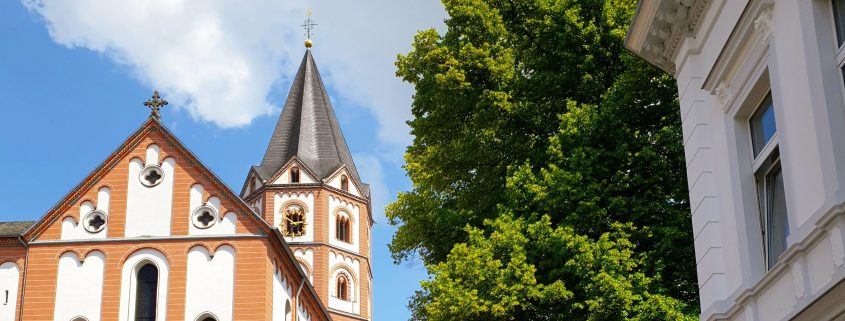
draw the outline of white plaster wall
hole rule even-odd
[[[263,186],[262,182],[257,176],[253,178],[254,189],[256,190],[262,188],[260,187],[264,187]]]
[[[102,230],[96,233],[91,233],[87,231],[82,223],[88,213],[95,210],[103,211],[109,218],[110,190],[108,187],[101,187],[98,191],[97,204],[95,205],[89,201],[81,202],[79,210],[79,223],[71,217],[66,217],[62,222],[61,240],[89,239],[106,239],[109,226],[109,221]]]
[[[316,183],[317,179],[309,174],[306,170],[305,172],[303,165],[299,165],[300,179],[300,183]],[[290,168],[287,168],[272,184],[290,184]]]
[[[297,319],[300,321],[308,321],[311,319],[310,316],[307,311],[301,303],[297,303]]]
[[[692,220],[701,308],[703,316],[710,313],[709,309],[721,301],[726,300],[740,288],[749,285],[749,278],[753,278],[751,258],[761,255],[760,238],[750,239],[759,234],[759,224],[754,206],[750,208],[750,218],[745,215],[749,211],[748,203],[741,201],[746,196],[742,192],[749,186],[743,186],[739,179],[746,180],[750,178],[740,175],[736,167],[740,158],[734,150],[736,146],[736,123],[722,111],[721,105],[712,94],[702,89],[705,80],[748,1],[725,1],[713,0],[698,29],[696,35],[685,39],[675,62],[678,67],[676,77],[678,86]],[[757,232],[749,237],[749,231]]]
[[[100,321],[103,285],[103,277],[105,262],[105,255],[101,252],[95,251],[90,253],[81,261],[75,252],[68,252],[59,257],[54,316],[55,321],[72,320],[76,317],[83,317],[90,321]]]
[[[285,311],[286,303],[293,304],[289,301],[292,296],[292,287],[283,276],[278,268],[274,274],[273,285],[273,321],[291,321],[289,318],[285,318]],[[291,311],[293,310],[293,306],[291,306]]]
[[[131,160],[129,168],[125,236],[129,237],[148,236],[169,236],[171,232],[172,201],[175,161],[172,157],[165,158],[162,163],[158,164],[160,151],[157,145],[150,145],[147,150],[146,163],[136,158]],[[146,164],[156,164],[160,165],[164,173],[163,181],[153,187],[144,186],[138,177]]]
[[[121,273],[120,312],[118,319],[120,321],[131,321],[134,316],[134,306],[135,302],[134,297],[136,290],[135,285],[135,281],[137,270],[145,264],[150,263],[155,264],[158,269],[159,276],[157,304],[157,319],[164,321],[167,320],[167,306],[169,275],[169,264],[165,255],[156,250],[147,248],[140,250],[132,254],[123,264]]]
[[[199,184],[194,184],[190,189],[189,210],[187,214],[187,219],[185,223],[188,227],[189,235],[232,235],[236,232],[235,228],[236,214],[233,212],[220,213],[222,208],[219,198],[215,196],[211,196],[205,201],[203,200],[204,188]],[[207,205],[215,209],[218,214],[217,222],[211,227],[203,229],[197,227],[193,224],[192,217],[194,210],[202,205]]]
[[[740,106],[738,111],[725,107],[709,92],[702,89],[731,34],[742,29],[735,29],[748,1],[712,0],[695,35],[684,40],[675,59],[685,147],[703,320],[780,320],[792,316],[831,286],[842,279],[845,256],[845,223],[833,225],[830,241],[807,240],[819,227],[819,219],[835,206],[845,200],[845,165],[845,146],[840,138],[845,136],[842,76],[832,59],[835,48],[828,1],[774,1],[771,24],[755,16],[750,17],[751,32],[755,34],[747,50],[737,52],[740,63],[726,70],[729,97],[739,104],[747,98],[751,85],[758,80],[753,74],[754,65],[760,58],[772,88],[787,198],[790,226],[789,245],[803,243],[799,254],[787,252],[774,270],[767,272],[763,261],[759,219],[747,128],[747,106]],[[767,26],[771,27],[771,35],[766,34]]]
[[[361,280],[360,265],[358,260],[330,250],[329,257],[329,263],[328,268],[331,273],[330,277],[330,281],[327,285],[329,293],[329,298],[328,307],[355,314],[360,314],[360,284]],[[352,284],[352,301],[345,301],[335,297],[336,278],[341,271],[345,271],[351,274],[353,280],[349,280]],[[345,270],[350,267],[352,271]]]
[[[257,198],[253,201],[251,205],[255,211],[257,211],[258,216],[264,217],[264,201],[263,203],[264,197],[262,196]]]
[[[341,180],[341,176],[345,174],[348,179],[348,185],[349,187],[348,192],[356,196],[361,196],[360,191],[356,187],[351,178],[348,172],[345,170],[340,174],[335,176],[332,180],[328,182],[329,185],[335,188],[342,190]]]
[[[303,267],[303,271],[307,273],[309,280],[313,285],[314,267],[314,250],[309,248],[307,249],[298,248],[293,251],[296,258],[301,259],[309,265],[307,267]]]
[[[274,198],[274,205],[273,226],[279,229],[283,218],[283,205],[289,201],[293,200],[297,200],[305,204],[306,208],[306,230],[305,235],[297,237],[285,237],[286,241],[291,242],[314,242],[314,192],[304,192],[300,193],[294,192],[285,192],[283,193],[275,193]]]
[[[328,202],[329,202],[328,206],[330,215],[329,226],[329,235],[328,239],[330,244],[347,250],[356,253],[360,253],[360,235],[359,231],[360,213],[360,208],[354,204],[333,196],[330,196]],[[350,216],[351,243],[347,243],[336,238],[336,212],[341,209],[347,212]]]
[[[0,321],[14,321],[18,300],[17,296],[20,280],[20,270],[16,263],[11,262],[0,264],[0,301]],[[6,295],[6,291],[8,291],[8,302]]]
[[[185,303],[185,320],[194,320],[205,312],[210,312],[217,316],[218,321],[231,321],[233,317],[234,275],[235,255],[235,249],[230,246],[225,245],[218,248],[215,252],[213,258],[209,257],[208,251],[202,246],[196,246],[188,252],[187,265],[186,296]]]

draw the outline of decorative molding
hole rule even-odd
[[[794,277],[792,269],[803,260],[808,250],[813,248],[820,242],[828,240],[833,242],[840,241],[834,239],[845,237],[833,233],[840,226],[845,225],[845,203],[841,203],[832,207],[822,215],[815,224],[816,228],[802,239],[790,245],[781,256],[779,261],[754,284],[746,289],[738,289],[739,295],[732,299],[733,295],[723,301],[728,303],[726,310],[702,313],[701,321],[713,321],[733,318],[741,312],[744,307],[752,304],[774,284],[783,277]],[[828,282],[827,286],[813,292],[806,285],[809,272],[804,267],[801,277],[804,284],[800,285],[804,292],[801,299],[796,301],[796,306],[792,309],[792,313],[786,316],[785,320],[789,320],[802,311],[812,303],[829,288],[843,280],[843,278],[836,279],[836,272],[831,275],[835,278]],[[793,283],[794,290],[799,287],[796,283]]]
[[[674,75],[676,66],[673,61],[678,49],[685,38],[694,34],[707,6],[713,0],[646,0],[641,1],[633,20],[628,35],[625,40],[626,47],[670,74]]]
[[[765,44],[768,40],[772,34],[772,7],[767,7],[762,10],[758,16],[754,21],[754,27],[757,32],[761,35],[761,42]]]
[[[719,103],[722,107],[722,111],[726,111],[730,105],[730,103],[733,99],[731,91],[728,82],[723,80],[719,84],[715,89],[714,93]]]

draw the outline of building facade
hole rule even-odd
[[[131,321],[194,320],[201,321],[266,320],[271,321],[371,320],[370,215],[369,187],[360,180],[309,49],[306,53],[261,165],[250,168],[241,196],[231,191],[159,121],[158,108],[167,103],[155,96],[145,104],[154,110],[149,119],[100,165],[38,221],[0,223],[0,321],[43,320],[89,321],[108,320]]]
[[[694,231],[702,320],[845,320],[845,181],[845,86],[843,68],[845,57],[845,0],[640,0],[626,40],[626,47],[677,79]]]

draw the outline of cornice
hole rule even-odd
[[[641,0],[638,4],[625,40],[625,46],[633,52],[671,75],[675,75],[676,69],[674,59],[681,44],[686,36],[690,36],[696,31],[707,6],[713,0]]]

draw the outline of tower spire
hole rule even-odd
[[[311,52],[307,49],[299,67],[260,166],[256,167],[264,178],[270,178],[295,156],[321,179],[327,178],[342,166],[346,167],[355,181],[361,183],[357,170],[335,114]]]
[[[305,41],[305,46],[306,48],[310,48],[313,44],[312,40],[311,39],[312,31],[317,24],[312,20],[311,15],[312,17],[312,12],[310,8],[307,11],[307,17],[303,25],[300,25],[305,29],[307,38]]]

